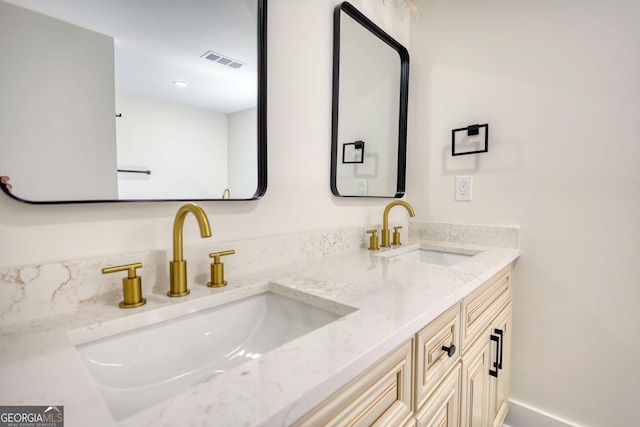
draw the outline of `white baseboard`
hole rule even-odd
[[[540,410],[532,407],[520,402],[509,400],[509,411],[507,414],[503,427],[582,427],[577,424],[564,420]]]

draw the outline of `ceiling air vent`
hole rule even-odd
[[[225,56],[212,51],[208,51],[200,57],[232,68],[239,69],[245,64],[241,62]]]

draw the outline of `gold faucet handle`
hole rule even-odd
[[[371,250],[379,250],[377,232],[377,230],[367,230],[366,232],[371,234],[370,239],[370,244],[368,249]]]
[[[394,231],[393,236],[392,245],[401,245],[400,237],[401,238],[399,230],[400,228],[401,230],[402,226],[397,226],[393,227]]]
[[[222,287],[227,285],[227,281],[224,280],[224,264],[220,261],[220,257],[235,254],[235,250],[228,250],[209,254],[209,257],[214,259],[214,261],[211,265],[211,281],[207,283],[209,287]]]
[[[146,299],[142,297],[142,292],[141,288],[142,282],[141,276],[137,276],[136,268],[142,268],[142,263],[136,263],[134,264],[130,264],[104,268],[102,270],[103,275],[116,272],[127,271],[127,277],[123,278],[123,288],[124,298],[119,304],[119,308],[132,308],[141,306],[146,303]]]

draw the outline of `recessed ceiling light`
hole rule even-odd
[[[188,86],[189,85],[185,82],[181,81],[173,81],[173,84],[179,87],[183,88]]]

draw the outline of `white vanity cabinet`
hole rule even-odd
[[[410,339],[296,423],[295,426],[371,426],[466,427],[500,427],[508,411],[511,329],[511,265],[509,265],[419,331]]]
[[[462,358],[462,374],[461,427],[480,427],[501,426],[508,409],[510,362],[511,332],[511,266],[503,270],[463,300],[462,307],[464,347]]]

